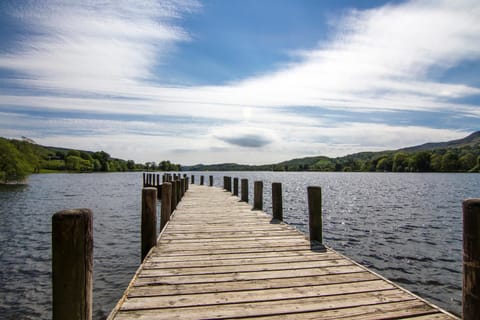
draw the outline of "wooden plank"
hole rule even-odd
[[[153,309],[121,311],[117,314],[117,319],[154,319],[158,320],[167,319],[219,319],[235,317],[240,315],[244,317],[252,317],[272,315],[282,315],[295,312],[303,312],[338,309],[362,306],[388,302],[406,301],[413,300],[409,295],[402,291],[398,290],[388,290],[376,292],[357,293],[333,296],[293,299],[277,301],[267,301],[248,303],[233,304],[217,305],[211,305],[191,307],[162,309]]]
[[[264,271],[250,272],[239,272],[216,274],[188,275],[179,275],[155,277],[144,277],[143,272],[139,274],[135,284],[140,285],[171,284],[194,283],[227,282],[225,281],[253,280],[302,277],[328,275],[341,274],[357,272],[363,272],[363,269],[355,265],[349,265],[347,266],[341,266],[307,269],[297,269],[294,274],[291,270]]]
[[[316,285],[335,284],[368,281],[379,279],[374,275],[367,272],[357,272],[355,273],[350,273],[330,275],[282,278],[250,280],[242,280],[222,282],[204,283],[198,284],[194,283],[178,284],[169,284],[165,283],[155,286],[138,286],[138,282],[127,295],[130,297],[147,296],[176,295],[213,292],[232,292],[248,290],[253,290],[283,288],[306,287]]]
[[[338,296],[340,291],[342,295],[353,293],[359,293],[374,292],[394,289],[393,286],[381,280],[373,280],[369,281],[342,284],[318,285],[304,287],[268,289],[230,292],[210,293],[203,293],[184,295],[179,299],[175,296],[134,297],[126,300],[121,309],[122,310],[158,309],[165,308],[190,307],[205,305],[234,304],[264,301],[270,301],[301,298],[307,298],[333,296]]]
[[[204,267],[182,267],[179,263],[177,267],[169,268],[155,268],[155,264],[147,266],[144,266],[142,276],[148,277],[153,276],[158,277],[162,276],[181,275],[197,275],[220,274],[226,273],[249,272],[285,270],[296,271],[301,269],[320,268],[327,267],[346,266],[353,265],[350,261],[343,259],[339,260],[324,260],[299,262],[264,264],[257,264],[222,266],[214,266],[206,268]]]
[[[339,319],[362,320],[395,319],[419,315],[428,315],[432,313],[432,308],[428,305],[418,300],[411,300],[409,301],[393,302],[368,305],[364,305],[356,307],[351,307],[347,309],[341,309],[325,310],[299,313],[299,312],[287,314],[256,317],[255,320],[271,320],[275,319],[292,320],[315,320],[319,319],[326,320],[335,320]],[[234,319],[251,319],[251,317],[237,317]]]

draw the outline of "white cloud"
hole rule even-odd
[[[432,74],[442,73],[464,62],[480,60],[480,2],[471,0],[451,1],[432,1],[422,0],[363,11],[351,11],[338,21],[336,32],[328,42],[320,43],[314,50],[296,50],[299,59],[276,70],[223,85],[170,87],[162,86],[166,76],[154,73],[155,68],[179,41],[189,41],[189,31],[179,27],[178,22],[184,14],[198,9],[200,5],[192,1],[102,1],[72,2],[50,1],[45,4],[32,1],[28,9],[15,12],[34,33],[9,53],[0,53],[0,68],[8,68],[23,75],[15,80],[31,88],[42,90],[42,96],[5,94],[1,95],[0,107],[23,107],[53,111],[68,111],[109,114],[167,116],[211,120],[210,126],[184,122],[169,123],[167,119],[161,123],[110,121],[61,120],[74,128],[104,128],[103,132],[92,130],[102,145],[87,147],[93,138],[57,134],[42,138],[46,143],[75,147],[111,150],[112,154],[128,158],[126,143],[144,153],[139,160],[155,159],[148,146],[161,145],[169,158],[182,163],[232,161],[243,152],[237,145],[263,146],[247,162],[272,162],[303,155],[324,154],[334,156],[360,151],[402,147],[424,142],[448,140],[466,135],[460,130],[434,129],[421,125],[405,127],[400,125],[345,122],[318,113],[314,116],[284,111],[294,107],[316,107],[337,112],[408,111],[451,112],[461,116],[480,118],[480,106],[458,103],[458,99],[480,94],[480,89],[465,83],[439,82]],[[16,130],[9,129],[2,132],[11,136]],[[56,126],[52,121],[44,126]]]

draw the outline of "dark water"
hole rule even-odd
[[[307,231],[306,187],[310,185],[322,185],[324,210],[324,238],[328,245],[447,310],[459,314],[461,310],[461,294],[462,226],[461,203],[463,198],[480,197],[480,174],[407,174],[367,173],[204,173],[215,177],[215,185],[221,186],[224,175],[250,179],[250,202],[253,198],[253,180],[263,180],[265,209],[271,213],[271,182],[283,182],[285,221],[303,231]],[[121,296],[138,266],[140,257],[140,203],[141,173],[114,174],[64,174],[31,176],[28,187],[0,187],[0,319],[51,319],[51,215],[61,209],[88,207],[94,211],[94,319],[102,319],[107,315]],[[195,173],[198,182],[200,173]]]

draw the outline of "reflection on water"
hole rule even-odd
[[[307,233],[306,186],[322,185],[324,214],[324,238],[328,245],[425,298],[452,312],[459,313],[461,301],[461,247],[462,235],[461,202],[464,198],[479,197],[479,174],[412,174],[358,173],[312,173],[230,172],[226,173],[203,173],[215,177],[215,186],[221,186],[224,175],[249,179],[250,189],[249,200],[253,201],[253,180],[264,180],[265,209],[271,214],[271,182],[283,182],[285,221]],[[113,174],[75,174],[35,175],[31,177],[28,186],[20,185],[0,186],[0,298],[0,313],[4,319],[51,319],[51,217],[54,212],[69,208],[90,207],[94,213],[94,319],[103,319],[121,296],[139,264],[140,240],[139,236],[141,173],[117,173]]]

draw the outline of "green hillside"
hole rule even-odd
[[[480,172],[480,130],[462,139],[445,142],[427,144],[396,150],[376,152],[363,152],[335,158],[320,156],[309,157],[294,159],[274,164],[255,166],[231,164],[203,165],[184,167],[184,170],[199,171],[257,171],[261,170],[288,171],[323,171],[388,172]]]
[[[157,170],[170,171],[180,171],[180,165],[171,163],[170,161],[160,161],[158,165],[154,162],[148,162],[144,164],[138,164],[131,160],[125,160],[113,158],[107,153],[103,151],[94,152],[55,147],[48,147],[39,145],[27,138],[20,140],[0,138],[0,183],[22,182],[31,173],[79,172],[114,172],[125,171],[146,170],[153,171]]]

